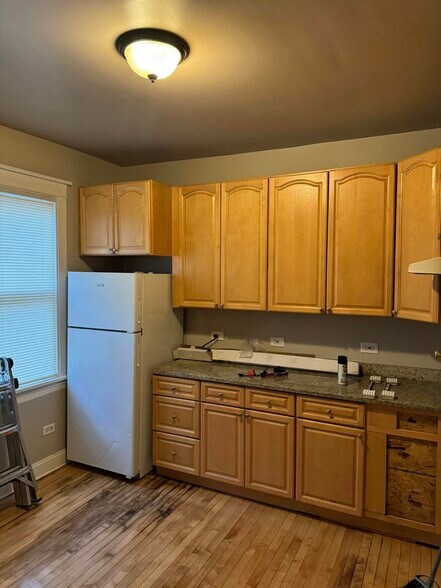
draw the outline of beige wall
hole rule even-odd
[[[151,178],[172,185],[180,185],[238,179],[242,178],[326,169],[341,167],[393,162],[434,147],[441,146],[441,128],[430,130],[319,144],[226,156],[197,159],[124,168],[125,179],[136,179]]]
[[[69,189],[68,200],[67,238],[68,242],[68,269],[82,271],[93,269],[111,269],[110,260],[93,259],[87,264],[78,257],[78,205],[77,186],[119,180],[120,167],[57,144],[0,126],[0,163],[72,181],[74,185]],[[20,413],[24,434],[31,460],[35,462],[58,452],[65,448],[66,401],[66,392],[64,388],[60,391],[47,393],[37,398],[28,399],[25,394],[21,396]],[[43,437],[42,432],[43,425],[56,422],[56,430],[54,434]]]
[[[0,163],[62,178],[73,182],[68,201],[68,270],[121,270],[167,271],[169,260],[127,258],[123,260],[98,258],[81,260],[78,255],[78,186],[125,180],[151,178],[173,185],[226,180],[241,178],[392,161],[441,145],[441,128],[423,131],[252,153],[123,168],[54,143],[0,126]],[[225,330],[226,344],[239,348],[244,338],[254,336],[267,343],[270,336],[286,336],[288,351],[310,353],[325,357],[333,357],[344,351],[353,359],[383,363],[396,363],[416,366],[441,367],[431,356],[434,350],[441,346],[441,327],[389,319],[375,319],[224,311],[192,310],[186,312],[186,342],[199,343],[207,340],[212,330]],[[33,460],[40,460],[64,448],[65,442],[65,392],[53,392],[44,396],[24,402],[20,408],[29,452]],[[380,354],[374,356],[360,355],[358,351],[359,343],[363,340],[379,342]],[[57,433],[43,438],[41,434],[42,426],[56,421]]]

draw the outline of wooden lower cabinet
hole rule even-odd
[[[305,503],[361,517],[363,510],[364,468],[364,447],[363,440],[364,434],[362,430],[350,427],[297,419],[296,499]]]
[[[288,498],[294,498],[294,462],[295,458],[294,443],[294,418],[280,415],[248,410],[246,414],[246,431],[245,436],[246,440],[245,457],[245,487],[262,492]]]
[[[441,531],[441,489],[437,481],[437,472],[441,458],[438,430],[438,417],[434,415],[371,409],[368,415],[365,512],[366,516],[404,526],[435,532]]]
[[[153,434],[153,461],[154,465],[199,476],[199,458],[200,454],[199,447],[200,442],[198,440],[175,435],[154,431]]]
[[[206,403],[201,403],[201,476],[218,481],[240,486],[244,486],[244,421],[245,411],[241,408],[222,406]]]

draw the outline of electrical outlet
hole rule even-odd
[[[43,426],[43,435],[45,436],[51,434],[55,432],[55,423],[53,423]]]
[[[378,343],[372,342],[361,342],[360,347],[361,354],[362,353],[378,354],[379,352],[379,347]]]
[[[214,331],[211,333],[211,337],[214,338],[217,336],[217,340],[219,341],[223,341],[224,339],[224,332],[220,331]]]
[[[272,346],[279,347],[285,347],[285,338],[283,337],[271,337],[270,341],[270,345]]]

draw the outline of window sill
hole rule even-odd
[[[23,402],[29,400],[54,392],[60,391],[65,389],[66,380],[67,380],[66,376],[61,376],[59,377],[25,386],[17,390],[17,397],[19,402]]]

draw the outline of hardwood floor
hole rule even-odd
[[[211,586],[289,587],[390,588],[401,586],[417,573],[429,573],[436,551],[428,547],[350,528],[152,475],[134,483],[69,465],[40,480],[43,503],[28,512],[17,509],[8,498],[0,504],[0,587],[13,586],[31,587],[126,586],[182,587]]]

